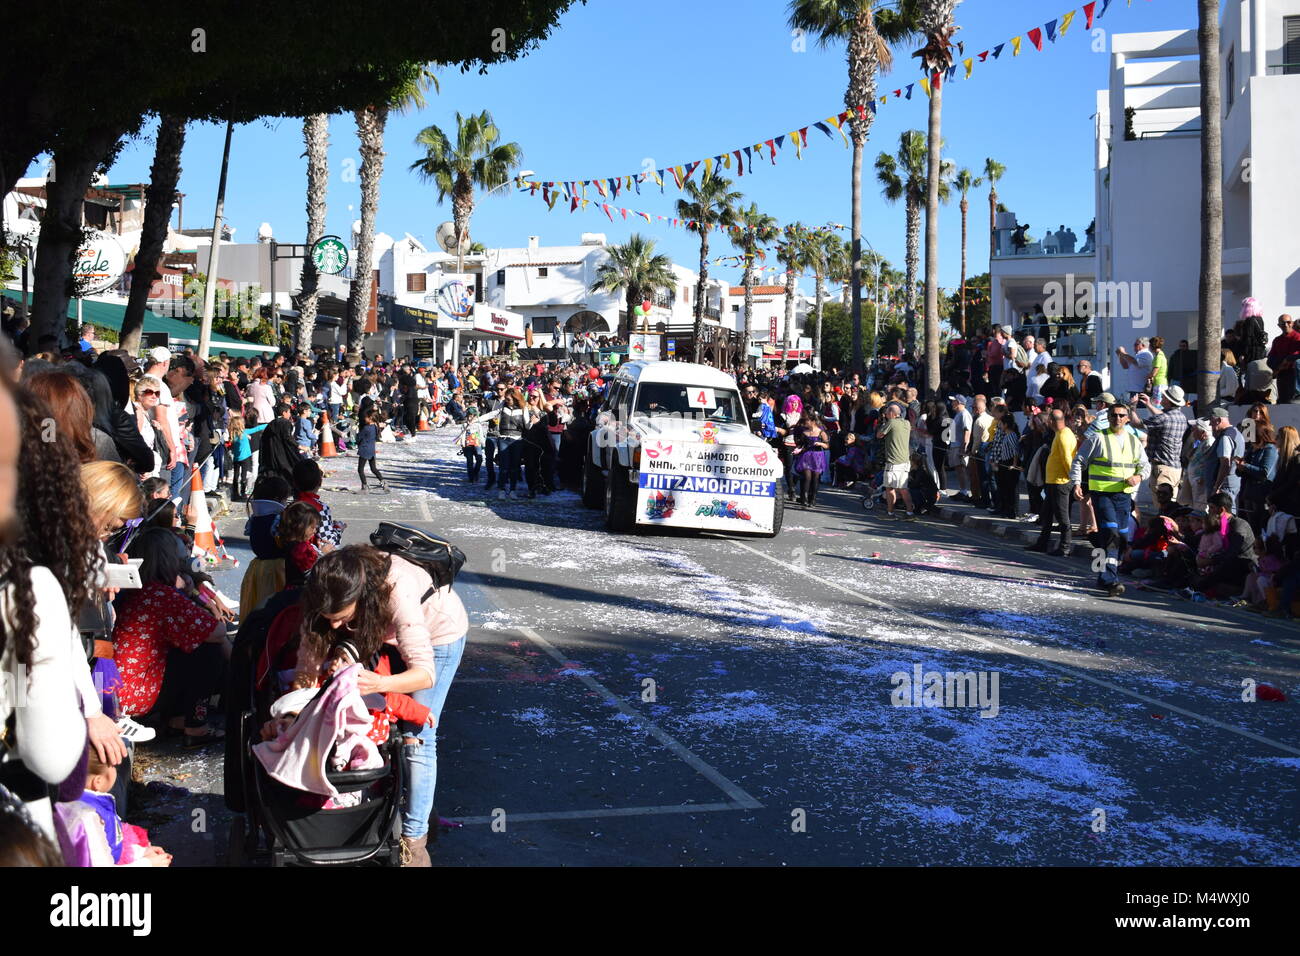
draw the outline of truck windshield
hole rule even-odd
[[[711,420],[722,422],[744,422],[744,413],[739,394],[735,389],[664,383],[642,383],[637,390],[634,413],[653,417],[670,416]]]

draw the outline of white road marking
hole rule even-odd
[[[613,818],[622,818],[638,816],[730,811],[759,808],[742,806],[737,803],[712,803],[704,804],[670,805],[660,806],[524,813],[511,813],[507,811],[505,815],[506,823],[588,819]],[[467,825],[489,824],[495,820],[492,816],[460,817],[457,822]]]
[[[650,736],[681,760],[724,792],[739,808],[752,809],[762,808],[762,804],[737,785],[708,764],[646,717],[631,707],[593,677],[575,669],[573,675],[636,723]],[[542,649],[560,665],[564,666],[570,663],[562,652],[531,628],[518,626],[516,630]]]
[[[428,493],[417,494],[417,499],[423,520],[430,523],[434,520],[430,511],[428,503]]]
[[[1169,710],[1296,756],[1300,756],[1300,749],[1181,707],[1145,695],[1104,679],[1098,678],[1076,669],[1055,663],[1018,648],[953,628],[948,622],[931,619],[909,612],[817,575],[812,571],[783,561],[740,541],[733,541],[735,545],[781,567],[815,579],[820,583],[854,597],[864,602],[928,627],[937,627],[981,644],[990,649],[1028,659],[1050,669],[1119,693],[1152,706]]]

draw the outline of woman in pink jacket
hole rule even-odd
[[[321,668],[331,649],[346,640],[356,651],[352,659],[366,663],[384,642],[397,645],[407,669],[399,674],[381,675],[365,670],[357,684],[361,693],[405,693],[430,710],[436,725],[466,645],[468,621],[464,606],[450,586],[436,587],[428,573],[416,565],[367,545],[351,545],[325,555],[316,564],[303,592],[302,605],[304,612],[295,686],[314,686],[322,676]],[[426,845],[429,821],[433,809],[437,771],[436,726],[425,726],[418,735],[406,737],[409,774],[408,798],[403,820],[403,865],[430,866]]]
[[[276,402],[273,390],[268,380],[268,370],[264,367],[258,369],[253,380],[249,385],[245,398],[257,410],[259,423],[269,423],[275,418],[274,409]]]

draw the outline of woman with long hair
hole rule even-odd
[[[821,475],[826,471],[830,439],[815,406],[805,405],[802,416],[794,431],[796,444],[794,468],[800,480],[799,503],[809,508],[816,507],[816,496]]]
[[[469,622],[463,605],[449,584],[434,581],[424,569],[396,555],[390,555],[368,545],[351,545],[325,555],[317,562],[302,594],[303,618],[294,686],[311,687],[328,675],[321,672],[326,662],[340,663],[340,649],[352,661],[366,665],[383,643],[397,645],[406,668],[402,673],[384,676],[365,670],[357,685],[361,693],[407,693],[430,710],[436,724],[406,738],[410,785],[402,824],[404,865],[428,866],[427,840],[429,820],[433,810],[437,774],[436,725],[464,651]]]
[[[33,564],[23,544],[25,532],[16,511],[22,439],[20,421],[9,377],[0,375],[0,726],[5,726],[5,746],[0,748],[0,782],[21,799],[50,840],[56,838],[48,787],[66,780],[85,752],[86,725],[77,702],[72,623],[64,593],[51,570]]]
[[[1258,403],[1251,407],[1239,428],[1246,440],[1246,452],[1244,458],[1236,458],[1233,463],[1242,481],[1237,503],[1237,514],[1246,519],[1256,533],[1261,533],[1268,516],[1265,504],[1277,474],[1279,455],[1276,443],[1277,436],[1266,405]]]
[[[93,432],[94,407],[89,395],[74,375],[56,369],[38,372],[25,380],[22,386],[41,400],[49,410],[58,435],[66,437],[81,464],[100,458],[100,444]]]
[[[1300,515],[1300,431],[1291,426],[1283,426],[1278,432],[1275,441],[1278,455],[1276,474],[1272,489],[1268,498],[1280,512],[1294,516]]]

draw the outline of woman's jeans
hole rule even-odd
[[[524,449],[522,440],[513,440],[498,438],[498,464],[501,472],[498,487],[504,489],[508,484],[510,492],[516,490],[520,480],[520,471],[523,460]]]
[[[437,772],[436,727],[424,726],[418,736],[419,744],[402,748],[406,754],[409,777],[409,792],[402,827],[404,837],[417,838],[427,835],[434,804]],[[436,721],[440,721],[444,703],[464,652],[467,635],[449,644],[439,645],[432,647],[436,680],[432,687],[414,692],[411,696],[420,704],[428,708]]]

